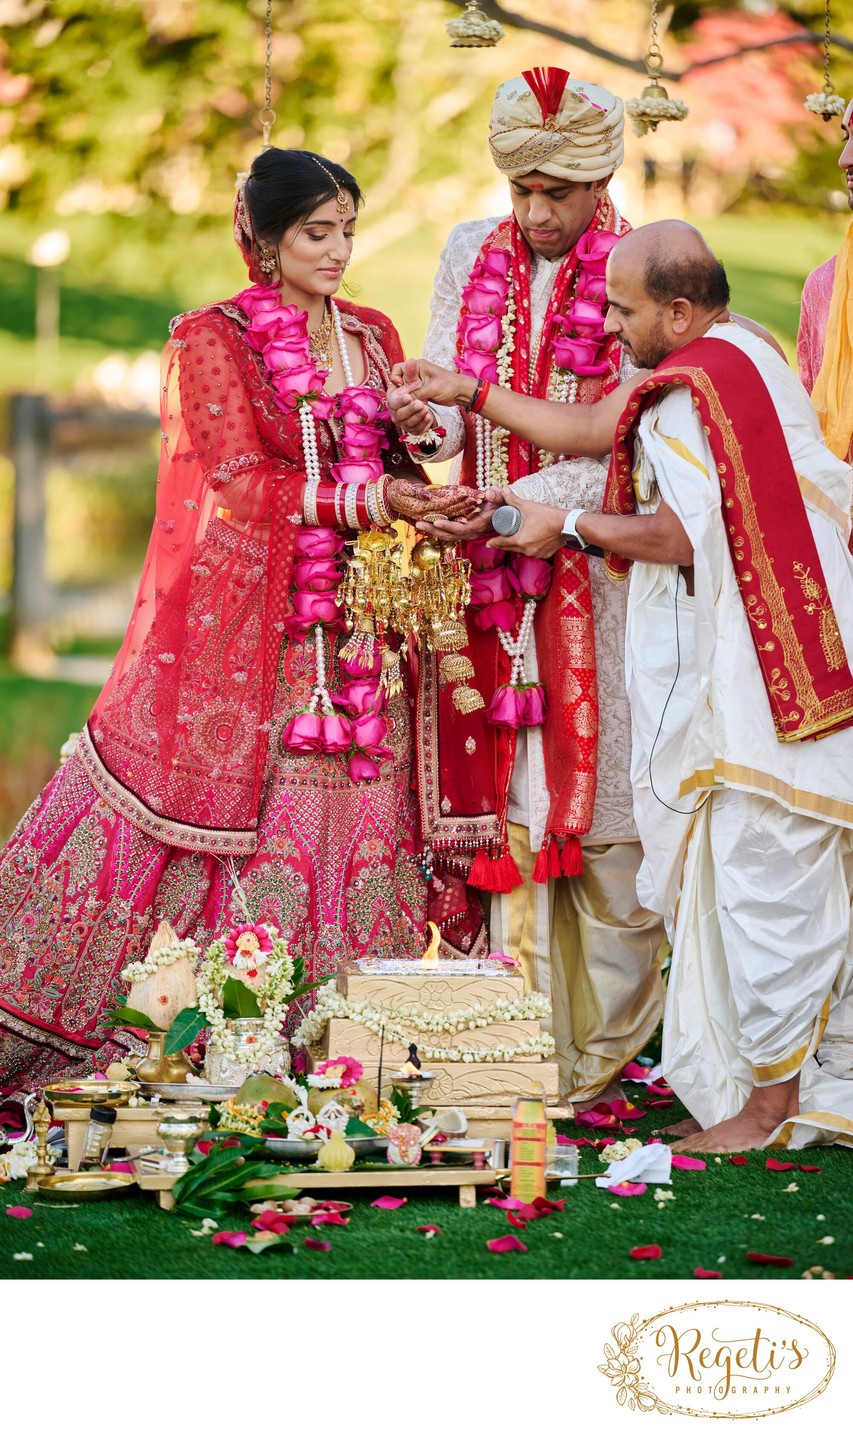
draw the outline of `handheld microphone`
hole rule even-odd
[[[501,505],[494,513],[491,520],[493,529],[498,533],[504,536],[511,536],[518,532],[522,523],[522,513],[516,507],[509,505]]]

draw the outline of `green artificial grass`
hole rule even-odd
[[[505,1213],[480,1198],[475,1210],[460,1209],[454,1190],[422,1198],[411,1195],[405,1207],[385,1212],[369,1206],[382,1189],[347,1196],[353,1203],[349,1226],[296,1227],[294,1252],[275,1249],[260,1255],[213,1244],[209,1236],[194,1236],[202,1220],[160,1211],[152,1194],[74,1205],[25,1198],[20,1181],[0,1187],[0,1277],[18,1279],[221,1278],[248,1279],[691,1279],[697,1267],[719,1271],[725,1279],[799,1279],[811,1267],[820,1266],[841,1279],[853,1275],[853,1189],[850,1182],[851,1153],[838,1147],[774,1155],[795,1165],[791,1172],[767,1171],[768,1151],[750,1153],[745,1167],[708,1155],[705,1171],[672,1171],[671,1198],[658,1207],[652,1183],[642,1196],[618,1199],[587,1181],[567,1190],[549,1183],[549,1197],[565,1198],[565,1211],[528,1224],[524,1231],[510,1227]],[[669,1111],[649,1111],[634,1133],[646,1140],[655,1126],[685,1116],[676,1103]],[[498,1255],[485,1248],[487,1240],[513,1232],[529,1250]],[[756,1266],[746,1259],[749,1251],[792,1258],[791,1267]],[[654,1243],[663,1249],[659,1260],[633,1261],[630,1249]],[[605,1171],[592,1148],[581,1148],[581,1172]],[[235,1216],[219,1223],[223,1229],[249,1229],[249,1211],[234,1209]],[[302,1242],[307,1234],[332,1243],[329,1252],[309,1250]],[[6,1206],[31,1206],[31,1219],[8,1218]],[[429,1239],[415,1229],[430,1223],[442,1228],[441,1234]],[[820,1173],[799,1173],[797,1162],[820,1167]],[[579,1137],[585,1130],[565,1123],[564,1131]],[[632,1099],[641,1102],[643,1089],[630,1086]],[[31,1253],[29,1260],[15,1259],[14,1253]]]

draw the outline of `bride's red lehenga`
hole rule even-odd
[[[392,756],[375,782],[353,784],[343,756],[289,753],[280,742],[289,719],[307,706],[316,678],[315,647],[286,637],[294,547],[303,522],[304,464],[298,414],[279,411],[261,361],[242,337],[247,317],[232,301],[182,317],[163,356],[163,435],[154,529],[132,618],[122,648],[75,753],[39,795],[0,856],[0,1091],[7,1094],[101,1066],[133,1040],[102,1028],[101,1015],[125,996],[119,970],[143,954],[161,917],[204,946],[226,926],[233,912],[227,862],[234,859],[255,920],[275,923],[314,978],[368,953],[419,954],[423,947],[426,889],[416,854],[408,693],[390,701]],[[391,364],[403,356],[395,330],[381,313],[338,301],[343,328],[361,340],[369,385],[384,392]],[[340,458],[337,422],[315,421],[322,471]],[[395,431],[389,426],[386,466],[404,462]],[[329,671],[329,689],[337,687],[337,664]]]

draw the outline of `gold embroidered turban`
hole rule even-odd
[[[624,156],[624,108],[621,99],[599,85],[570,79],[567,71],[555,68],[535,69],[499,86],[491,114],[489,143],[496,166],[504,174],[514,178],[537,171],[572,182],[587,182],[605,178],[621,164]]]

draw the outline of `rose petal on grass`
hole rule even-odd
[[[651,1067],[641,1065],[634,1061],[630,1061],[623,1070],[621,1075],[623,1080],[630,1081],[645,1082],[652,1070]]]
[[[700,1170],[704,1169],[708,1166],[705,1161],[685,1154],[677,1154],[672,1155],[672,1167],[685,1170]]]
[[[576,1122],[580,1125],[593,1128],[609,1128],[613,1129],[621,1127],[621,1122],[608,1108],[606,1112],[593,1109],[586,1110],[577,1115]]]
[[[260,1231],[277,1235],[281,1235],[289,1233],[294,1220],[290,1215],[273,1211],[267,1210],[252,1221],[252,1227]]]
[[[694,1271],[694,1277],[701,1279],[718,1279],[722,1278],[722,1274],[718,1271],[714,1270],[707,1270],[701,1267],[697,1267]]]
[[[510,1196],[502,1196],[499,1198],[488,1198],[487,1203],[503,1210],[519,1210],[525,1206],[524,1202],[517,1198]]]
[[[783,1267],[788,1267],[793,1265],[793,1259],[788,1257],[752,1252],[747,1252],[746,1259],[753,1264]]]
[[[660,1258],[662,1254],[662,1250],[660,1246],[656,1244],[636,1247],[630,1250],[629,1256],[633,1259],[638,1260],[656,1260]]]
[[[645,1111],[633,1103],[628,1100],[622,1099],[616,1099],[610,1105],[611,1112],[620,1120],[625,1119],[632,1121],[638,1121],[645,1117]],[[665,1096],[669,1094],[661,1094]]]
[[[526,1229],[527,1222],[519,1217],[511,1210],[506,1212],[507,1220],[511,1226],[520,1229]]]
[[[565,1207],[565,1199],[559,1200],[554,1200],[539,1196],[537,1196],[533,1201],[531,1205],[540,1212],[540,1216],[546,1216],[552,1212],[563,1211]]]
[[[772,1157],[767,1159],[765,1165],[767,1170],[775,1172],[784,1172],[793,1170],[795,1165],[789,1162],[787,1163],[781,1162]]]
[[[729,1155],[728,1160],[731,1164],[740,1166],[747,1165],[748,1161],[747,1157],[743,1155]]]
[[[322,1212],[314,1213],[311,1218],[311,1225],[316,1226],[326,1224],[345,1226],[349,1224],[350,1219],[337,1211]]]
[[[369,1206],[384,1211],[395,1210],[401,1207],[407,1203],[407,1197],[399,1198],[388,1195],[383,1195],[372,1202]]]
[[[647,1184],[640,1182],[636,1183],[628,1181],[612,1184],[605,1190],[612,1195],[628,1197],[643,1195],[647,1189]]]
[[[6,1215],[13,1218],[22,1219],[30,1218],[33,1214],[32,1209],[21,1206],[11,1206],[6,1209]]]
[[[528,1249],[521,1241],[512,1234],[507,1234],[503,1236],[486,1241],[486,1248],[494,1253],[521,1252],[526,1252]]]
[[[437,1235],[443,1235],[443,1231],[439,1226],[431,1224],[417,1227],[416,1231],[425,1235],[426,1237],[431,1238]]]
[[[312,1250],[319,1251],[330,1251],[332,1246],[330,1241],[324,1241],[311,1237],[306,1237],[303,1242],[304,1246]]]
[[[647,1084],[646,1093],[656,1097],[671,1097],[674,1095],[671,1087],[661,1080],[660,1082]]]
[[[805,1173],[821,1173],[822,1169],[817,1166],[797,1164],[797,1166],[799,1171]]]
[[[211,1240],[213,1244],[220,1245],[226,1245],[233,1248],[244,1246],[248,1240],[248,1234],[243,1231],[221,1231],[212,1235]]]
[[[647,1106],[651,1109],[657,1110],[666,1109],[673,1106],[673,1099],[665,1098],[667,1099],[657,1099],[650,1102]]]

